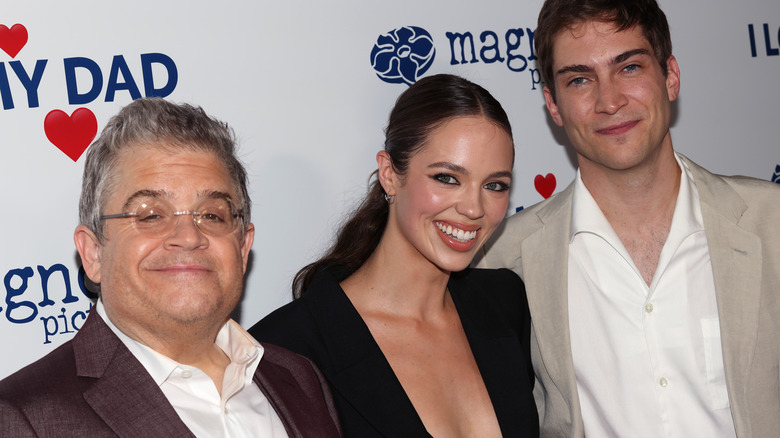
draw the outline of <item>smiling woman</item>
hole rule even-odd
[[[511,126],[501,105],[482,87],[453,75],[437,75],[420,80],[400,96],[390,115],[384,149],[377,154],[377,170],[367,196],[339,232],[336,243],[320,260],[301,269],[294,282],[295,301],[269,315],[249,330],[256,338],[283,346],[314,360],[331,385],[345,436],[472,436],[489,437],[538,435],[538,418],[532,394],[533,376],[529,355],[530,321],[523,283],[512,271],[467,269],[472,259],[505,216],[514,160]]]
[[[419,269],[426,267],[433,271],[457,272],[467,267],[478,249],[504,217],[507,208],[513,158],[512,140],[506,131],[480,115],[455,117],[433,131],[424,147],[409,160],[407,171],[403,174],[395,169],[390,155],[384,150],[377,155],[379,181],[388,195],[396,200],[389,208],[389,215],[384,237],[378,248],[399,256],[407,264]]]

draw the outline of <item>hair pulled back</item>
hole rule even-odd
[[[508,117],[499,102],[484,88],[463,78],[448,74],[439,74],[421,79],[400,95],[391,111],[385,134],[384,149],[390,156],[395,172],[403,176],[407,171],[410,159],[425,146],[432,132],[453,118],[468,116],[483,116],[503,129],[512,138],[512,132]],[[348,274],[358,269],[371,255],[379,244],[388,220],[389,206],[385,198],[385,193],[374,172],[370,179],[368,193],[338,232],[335,242],[321,259],[302,268],[295,276],[292,286],[294,298],[298,298],[305,292],[317,271],[329,269]]]

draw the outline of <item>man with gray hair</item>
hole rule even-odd
[[[100,289],[100,297],[84,325],[73,340],[0,382],[0,436],[249,436],[268,437],[291,436],[322,437],[341,436],[329,389],[320,373],[309,360],[278,347],[259,343],[228,317],[240,299],[247,262],[255,231],[251,222],[246,170],[236,156],[232,130],[197,107],[173,104],[160,99],[138,99],[113,117],[87,153],[80,206],[80,223],[73,236],[86,274]]]

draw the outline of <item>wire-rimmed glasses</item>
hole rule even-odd
[[[199,230],[205,234],[216,237],[227,235],[236,230],[240,221],[239,214],[229,198],[210,198],[203,201],[194,210],[176,210],[167,200],[156,198],[139,200],[136,207],[132,211],[101,216],[100,220],[126,218],[130,218],[135,229],[141,233],[153,237],[160,237],[170,234],[179,223],[179,218],[184,215],[191,215],[194,223]]]

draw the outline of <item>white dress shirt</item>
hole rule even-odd
[[[662,249],[652,283],[648,286],[619,238],[584,185],[578,172],[574,188],[572,228],[568,266],[568,307],[573,359],[586,436],[591,437],[734,437],[735,433],[725,381],[718,313],[712,269],[696,187],[688,170],[678,158],[681,169],[681,182],[669,235]]]
[[[283,423],[260,389],[252,380],[263,354],[263,347],[234,321],[230,320],[220,329],[215,342],[231,360],[224,374],[221,397],[212,379],[198,368],[181,364],[132,339],[119,330],[108,318],[101,300],[97,301],[96,310],[109,327],[151,375],[186,426],[198,437],[288,437]]]

